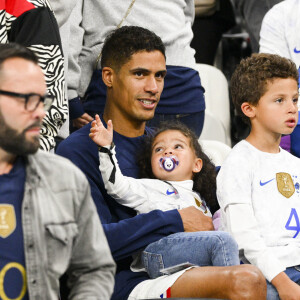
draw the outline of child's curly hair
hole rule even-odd
[[[267,92],[267,86],[268,82],[272,82],[278,78],[284,79],[291,78],[298,82],[298,71],[295,63],[291,60],[274,54],[260,53],[259,54],[255,53],[249,57],[241,60],[234,72],[231,79],[231,91],[232,101],[238,114],[239,114],[246,123],[250,125],[250,119],[242,113],[241,107],[242,103],[247,102],[255,106],[257,106],[261,97]]]
[[[194,132],[182,123],[178,122],[171,122],[169,121],[160,123],[160,125],[155,131],[153,135],[147,137],[144,144],[138,157],[138,163],[140,170],[140,174],[141,178],[149,178],[156,179],[152,171],[151,165],[152,149],[153,143],[158,135],[163,132],[170,130],[174,130],[180,132],[190,140],[190,147],[194,150],[196,157],[202,159],[203,165],[201,170],[199,173],[195,173],[193,179],[194,183],[193,190],[199,193],[206,202],[209,207],[215,207],[216,203],[216,173],[215,166],[210,159],[203,151]]]

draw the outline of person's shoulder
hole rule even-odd
[[[91,124],[88,124],[83,127],[79,129],[71,134],[57,146],[56,154],[66,157],[72,160],[74,155],[78,156],[79,155],[87,154],[87,153],[92,151],[97,152],[97,145],[91,140],[89,136]]]
[[[40,164],[38,165],[44,165],[48,167],[49,169],[58,170],[58,172],[63,171],[59,168],[64,168],[69,170],[71,169],[75,171],[75,172],[80,171],[70,160],[66,158],[56,154],[47,152],[42,150],[39,150],[34,156],[33,154],[34,159]]]
[[[293,10],[297,7],[299,6],[299,0],[285,0],[278,3],[271,8],[272,10],[273,8],[277,11],[288,11]]]
[[[245,159],[249,158],[249,154],[250,155],[255,152],[255,151],[254,147],[244,140],[242,140],[235,145],[230,152],[227,158],[231,160],[235,160],[237,158],[242,158],[240,159],[247,158]]]
[[[62,181],[66,179],[70,179],[72,178],[77,181],[86,181],[85,175],[81,172],[79,168],[74,165],[70,160],[61,156],[41,150],[39,150],[36,154],[29,156],[29,160],[38,171],[48,178],[53,178],[53,180]]]
[[[219,173],[224,173],[224,170],[232,172],[235,172],[236,169],[240,170],[241,166],[242,166],[244,171],[246,171],[251,164],[255,158],[255,148],[246,141],[242,140],[242,141],[238,142],[232,149],[222,164]]]
[[[300,164],[300,158],[287,151],[284,149],[280,148],[280,150],[287,161],[292,161],[290,162],[297,165]]]
[[[88,124],[72,133],[64,140],[60,143],[57,149],[58,150],[59,150],[76,145],[80,145],[86,141],[88,140],[92,140],[89,137],[90,130],[91,126],[90,122],[89,124]]]
[[[297,11],[297,7],[299,6],[299,0],[287,0],[280,2],[272,7],[266,14],[263,21],[265,22],[268,20],[274,20],[274,17],[278,21],[282,20],[282,17],[288,15],[290,11],[291,12]]]

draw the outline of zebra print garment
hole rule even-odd
[[[9,0],[11,1],[0,0],[0,43],[17,42],[31,49],[37,56],[41,67],[45,75],[48,93],[54,96],[54,101],[42,123],[40,145],[41,149],[48,151],[56,146],[54,138],[57,136],[59,130],[67,118],[68,112],[68,102],[66,98],[65,91],[64,61],[58,26],[53,13],[47,1],[48,0]]]

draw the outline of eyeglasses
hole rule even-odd
[[[22,98],[25,100],[24,105],[25,109],[30,112],[32,112],[36,110],[40,102],[42,102],[44,106],[44,111],[48,111],[51,106],[53,102],[53,97],[49,95],[42,96],[38,94],[34,93],[24,94],[0,90],[0,94],[13,97]]]

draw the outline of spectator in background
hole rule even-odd
[[[202,63],[207,64],[214,65],[215,58],[219,44],[223,34],[230,29],[235,25],[235,16],[233,8],[230,0],[216,0],[214,9],[208,12],[204,15],[199,12],[197,15],[197,8],[193,28],[192,26],[194,36],[191,45],[196,51],[195,56],[197,63]],[[201,5],[202,0],[196,0],[195,4],[199,3]]]
[[[80,0],[63,0],[65,1],[57,0],[49,0],[50,4],[53,10],[58,24],[61,40],[64,58],[65,82],[67,82],[68,58],[70,35],[71,13],[76,5]],[[56,138],[56,148],[60,141],[66,138],[69,134],[69,114],[67,114],[67,118],[66,120],[60,129]],[[65,84],[65,95],[67,95],[67,85]]]
[[[190,46],[193,35],[191,27],[194,19],[194,0],[170,0],[158,1],[146,0],[142,1],[126,0],[111,0],[109,1],[87,1],[79,3],[73,12],[71,38],[69,53],[68,86],[68,94],[70,110],[70,117],[75,127],[79,128],[91,121],[95,113],[102,113],[104,108],[106,96],[106,87],[102,80],[102,70],[98,69],[93,73],[96,61],[101,51],[105,37],[115,28],[125,25],[131,25],[142,26],[160,35],[166,47],[167,67],[167,75],[165,79],[165,86],[154,119],[149,122],[148,126],[156,126],[161,120],[176,119],[183,122],[194,130],[198,137],[203,128],[205,104],[203,90],[197,69],[194,56],[195,52]]]
[[[300,40],[299,36],[300,24],[299,16],[300,10],[300,3],[296,0],[286,0],[278,4],[268,11],[263,20],[260,35],[260,52],[276,54],[293,60],[299,69],[300,63]]]
[[[260,35],[260,52],[276,54],[290,59],[294,61],[299,71],[300,63],[300,40],[299,36],[300,24],[300,2],[297,0],[286,0],[274,6],[265,16],[263,20]],[[300,157],[300,128],[299,123],[292,134],[283,137],[281,143],[282,147],[298,157]]]
[[[173,233],[209,230],[213,229],[212,220],[194,207],[189,207],[179,210],[175,209],[168,211],[155,210],[148,213],[136,215],[134,210],[121,205],[108,195],[105,189],[99,168],[98,146],[89,138],[91,123],[72,134],[58,146],[57,153],[70,159],[85,173],[90,183],[93,197],[114,258],[117,264],[116,284],[112,299],[116,300],[157,298],[176,297],[213,297],[237,300],[246,299],[265,299],[265,283],[261,273],[257,269],[250,266],[208,267],[185,269],[171,275],[150,280],[146,272],[132,272],[130,268],[133,254],[144,248],[149,244]],[[166,71],[165,48],[160,38],[150,31],[141,27],[131,26],[125,26],[116,30],[106,38],[102,53],[101,65],[103,80],[107,87],[107,98],[102,119],[102,123],[112,120],[114,127],[113,136],[117,151],[116,156],[123,175],[137,178],[139,172],[136,159],[136,153],[144,142],[145,136],[152,134],[152,130],[145,126],[147,121],[152,118],[163,88]]]
[[[31,49],[37,56],[41,67],[45,75],[48,93],[54,97],[54,101],[42,122],[40,145],[42,149],[48,151],[55,147],[55,138],[64,122],[66,121],[68,113],[68,104],[65,95],[65,85],[63,56],[58,27],[52,11],[48,4],[45,0],[38,1],[34,0],[7,0],[9,1],[0,0],[0,43],[6,43],[17,42]]]
[[[276,4],[283,0],[233,0],[235,6],[245,21],[248,32],[250,36],[250,40],[252,48],[252,51],[257,53],[259,50],[259,37],[262,21],[267,11],[271,8]]]
[[[38,150],[39,144],[40,129],[46,110],[50,108],[53,98],[47,95],[44,75],[33,52],[22,46],[11,43],[0,45],[0,188],[0,268],[1,278],[0,283],[1,299],[43,299],[52,300],[59,298],[59,279],[66,270],[69,275],[70,299],[110,299],[113,289],[115,266],[90,193],[90,187],[84,175],[72,164],[61,157]]]

